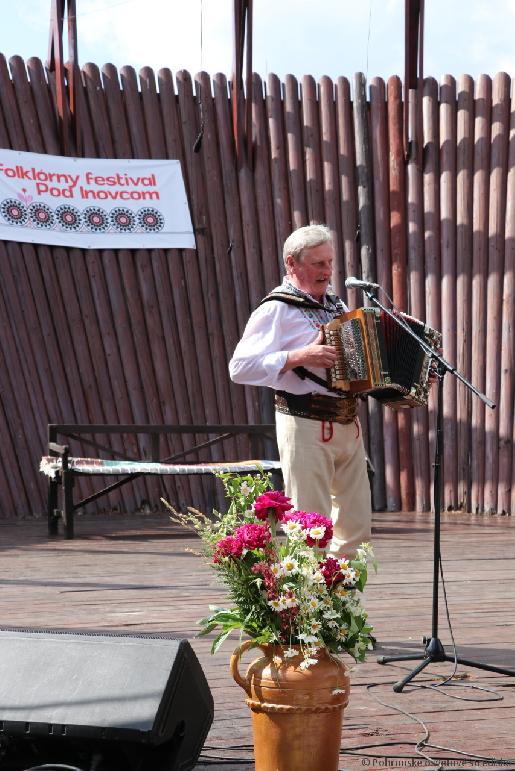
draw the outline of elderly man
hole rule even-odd
[[[331,293],[329,288],[333,266],[334,248],[329,229],[323,225],[311,225],[296,230],[285,241],[283,252],[286,274],[283,283],[269,294],[252,314],[228,367],[232,380],[242,384],[269,387],[275,389],[276,422],[277,438],[286,491],[297,509],[321,513],[332,518],[335,530],[329,550],[336,556],[352,556],[360,543],[369,540],[371,525],[371,503],[365,453],[357,411],[356,399],[327,388],[326,371],[337,359],[335,347],[324,344],[320,326],[348,309],[341,300]]]

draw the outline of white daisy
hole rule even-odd
[[[283,575],[287,576],[295,574],[298,572],[298,562],[294,557],[288,556],[283,559],[281,564],[284,572]]]
[[[311,528],[309,531],[309,535],[312,539],[317,540],[319,540],[324,536],[326,529],[324,526],[318,526]]]
[[[356,571],[352,568],[348,568],[342,571],[343,581],[346,583],[354,583],[357,577],[356,575]]]
[[[308,609],[312,611],[314,610],[318,610],[321,604],[321,602],[317,597],[313,596],[309,596],[306,601],[305,605]]]
[[[278,612],[283,610],[285,609],[285,605],[283,603],[282,598],[277,598],[279,599],[273,599],[268,601],[268,605],[274,610]]]
[[[312,573],[312,579],[313,583],[316,583],[325,584],[325,579],[323,575],[320,570],[317,570]]]
[[[292,520],[289,520],[281,525],[283,531],[289,536],[296,534],[300,534],[302,529],[300,523]]]

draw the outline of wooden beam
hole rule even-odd
[[[234,0],[233,5],[233,70],[231,88],[233,128],[237,162],[239,166],[248,165],[251,159],[252,135],[252,22],[253,0]],[[243,73],[244,53],[246,62],[245,91],[243,85]]]
[[[55,93],[58,127],[61,145],[61,150],[64,155],[78,154],[82,151],[81,129],[78,111],[78,91],[80,76],[78,61],[77,27],[76,14],[76,0],[52,0],[51,9],[49,48],[47,67],[49,71],[55,74]],[[67,17],[68,45],[68,61],[64,63],[63,42],[64,17]]]

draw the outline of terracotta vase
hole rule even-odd
[[[285,658],[283,647],[278,645],[259,645],[263,655],[251,663],[243,678],[238,667],[242,653],[256,645],[251,641],[247,641],[235,650],[230,663],[232,677],[247,693],[246,702],[252,713],[255,760],[255,771],[338,771],[343,714],[349,698],[350,681],[345,665],[324,647],[313,656],[318,662],[305,669],[299,668],[303,659],[299,646],[293,646],[298,652],[297,656]]]

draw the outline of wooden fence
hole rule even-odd
[[[250,312],[269,288],[279,284],[282,273],[281,246],[289,231],[312,220],[329,224],[338,252],[334,285],[353,308],[363,303],[361,294],[344,288],[345,275],[361,275],[381,283],[397,305],[443,331],[444,356],[499,406],[490,412],[449,374],[445,383],[445,443],[443,503],[446,507],[481,512],[511,512],[515,507],[514,401],[515,107],[510,78],[502,72],[494,77],[425,79],[422,98],[409,104],[411,122],[423,130],[422,146],[412,145],[404,160],[401,83],[398,77],[371,80],[368,93],[363,78],[312,79],[253,78],[253,139],[250,163],[238,163],[234,152],[228,84],[225,75],[160,72],[84,65],[79,97],[85,157],[180,158],[183,167],[198,250],[83,250],[0,242],[0,441],[4,452],[0,472],[0,516],[9,517],[44,511],[45,486],[37,468],[45,447],[47,423],[256,423],[273,421],[271,396],[263,389],[243,388],[229,383],[226,365]],[[371,402],[361,414],[374,470],[374,508],[425,510],[430,508],[435,409],[433,397],[428,408],[398,415]],[[61,152],[54,107],[54,84],[39,59],[0,58],[0,147],[54,154]],[[112,495],[108,505],[130,511],[156,503],[163,492],[162,480],[145,480]],[[185,479],[166,485],[165,494],[178,505],[205,506],[210,494],[208,482]],[[150,449],[133,438],[113,438],[113,450],[150,458]],[[240,437],[223,450],[228,459],[248,452],[246,441]],[[180,435],[163,448],[163,456],[185,449]]]

